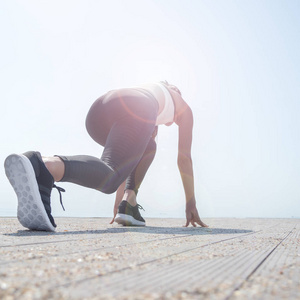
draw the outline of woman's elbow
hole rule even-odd
[[[190,155],[179,155],[177,160],[177,164],[179,168],[185,167],[187,165],[192,163],[192,159]]]

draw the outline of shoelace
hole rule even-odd
[[[57,189],[59,193],[60,197],[60,202],[63,209],[65,212],[65,209],[63,205],[62,199],[62,195],[61,192],[65,192],[65,189],[62,188],[57,186],[54,184],[53,183],[53,187]]]
[[[137,204],[137,206],[140,210],[141,209],[145,211],[143,207],[141,205]]]

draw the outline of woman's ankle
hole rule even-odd
[[[132,206],[136,206],[137,204],[136,199],[136,195],[134,191],[135,190],[132,190],[126,189],[124,193],[123,199],[121,200],[126,201]]]
[[[57,182],[61,180],[63,178],[65,170],[64,164],[62,160],[58,157],[42,157],[44,163],[46,167],[50,173],[53,177],[55,182]]]

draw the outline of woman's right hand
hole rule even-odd
[[[117,205],[116,206],[116,202],[114,208],[113,213],[113,217],[110,223],[111,224],[113,224],[116,216],[117,214],[119,204]]]

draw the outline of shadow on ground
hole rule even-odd
[[[108,234],[134,232],[142,234],[151,234],[155,235],[159,234],[166,235],[204,235],[237,234],[244,234],[253,232],[252,230],[240,229],[216,228],[190,227],[154,227],[150,226],[144,227],[127,227],[115,227],[102,230],[78,230],[80,231],[73,230],[71,231],[67,230],[55,232],[34,231],[28,230],[20,230],[14,233],[8,233],[3,235],[10,236],[20,237],[33,236],[43,236],[76,235],[87,235]]]

